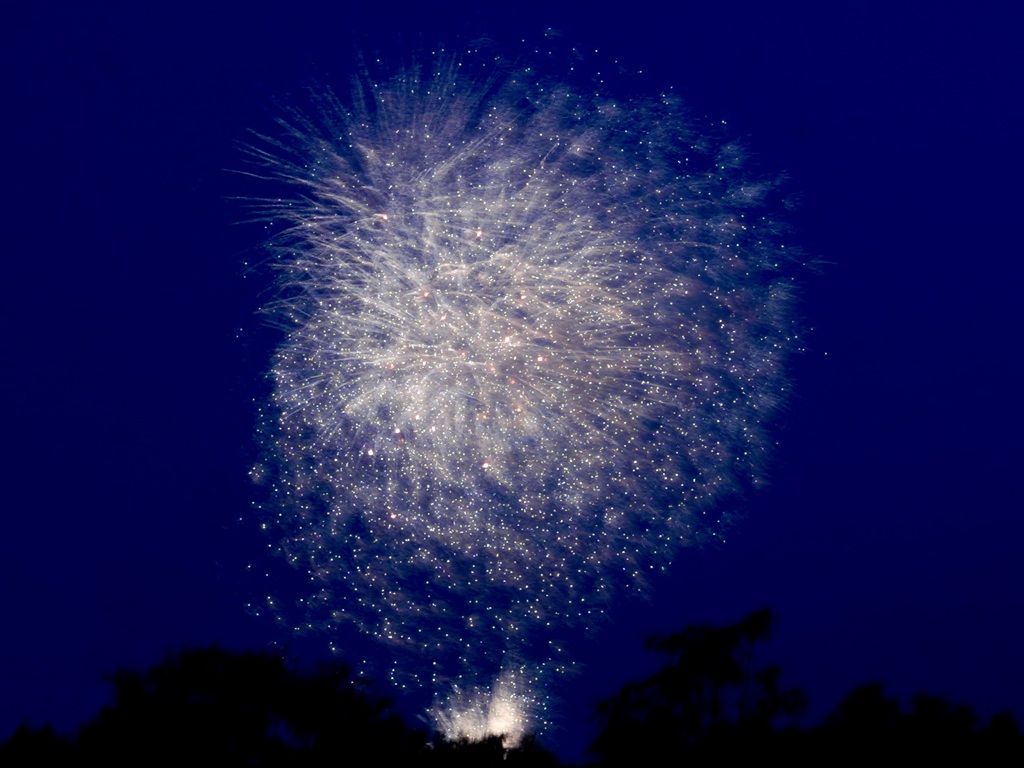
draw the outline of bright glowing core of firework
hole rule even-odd
[[[479,687],[466,692],[456,687],[450,692],[447,700],[434,705],[430,713],[437,729],[448,739],[454,741],[461,740],[478,741],[494,736],[501,736],[504,747],[511,748],[518,746],[532,724],[532,712],[537,708],[533,696],[513,673],[505,672],[489,687]]]
[[[521,697],[564,663],[566,627],[594,621],[616,586],[638,583],[682,546],[719,530],[721,498],[758,480],[765,447],[761,426],[784,394],[781,364],[792,346],[787,258],[762,204],[772,185],[749,179],[739,151],[694,132],[673,96],[622,103],[507,71],[468,80],[451,59],[440,59],[431,71],[412,70],[380,82],[360,80],[347,107],[327,92],[316,99],[315,114],[288,113],[282,138],[263,139],[250,150],[264,177],[291,185],[292,195],[263,201],[262,216],[279,228],[269,247],[280,274],[278,297],[267,309],[287,334],[273,364],[274,395],[262,414],[270,445],[258,473],[270,487],[262,508],[282,555],[308,575],[313,594],[301,602],[296,627],[354,623],[393,648],[408,679],[438,691],[437,723],[452,734],[521,733],[543,705]]]

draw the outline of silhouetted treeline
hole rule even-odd
[[[125,765],[186,764],[277,766],[338,764],[338,756],[365,749],[381,756],[402,756],[413,747],[407,727],[380,699],[361,687],[344,664],[334,664],[305,674],[289,668],[282,659],[270,653],[235,653],[216,648],[185,651],[144,673],[120,671],[113,675],[114,703],[81,729],[74,743],[55,744],[52,734],[21,729],[5,747],[18,756],[40,749],[59,756],[73,756],[76,763]]]
[[[145,673],[121,671],[111,676],[115,700],[72,738],[58,735],[50,728],[22,727],[0,747],[0,765],[102,765],[335,766],[377,764],[392,766],[558,766],[558,760],[531,736],[514,750],[505,749],[499,736],[479,742],[451,742],[409,727],[374,690],[340,662],[301,672],[270,652],[234,653],[215,647],[178,653]],[[693,626],[668,636],[649,639],[646,647],[667,657],[666,665],[647,679],[629,684],[597,707],[598,734],[590,749],[596,765],[621,766],[716,765],[747,759],[813,766],[849,761],[958,762],[973,765],[1024,765],[1024,738],[1013,716],[1003,712],[982,725],[970,708],[922,694],[903,707],[876,683],[853,690],[826,720],[813,728],[800,728],[798,717],[807,705],[803,691],[782,685],[779,667],[757,665],[755,648],[770,635],[772,620],[770,611],[760,611],[735,624],[723,627]]]
[[[516,750],[504,750],[499,737],[476,743],[430,740],[426,733],[411,729],[368,684],[353,676],[345,663],[333,663],[308,672],[297,671],[271,652],[234,653],[215,647],[178,653],[147,672],[120,671],[109,677],[115,693],[113,704],[80,729],[75,739],[59,737],[49,726],[37,730],[22,726],[0,749],[0,766],[21,765],[145,766],[149,765],[295,767],[363,765],[488,765],[553,766],[558,762],[530,737]]]
[[[722,627],[694,626],[668,636],[648,639],[647,648],[668,656],[668,664],[646,680],[626,685],[620,692],[597,706],[600,732],[590,749],[601,765],[618,766],[718,765],[752,761],[808,766],[864,761],[871,763],[895,761],[917,764],[932,760],[942,763],[954,760],[971,765],[1024,765],[1024,737],[1010,713],[1000,713],[981,726],[972,710],[932,696],[918,695],[906,710],[878,684],[865,685],[850,692],[824,722],[812,728],[800,728],[798,718],[808,703],[803,690],[783,686],[778,666],[756,667],[754,647],[769,637],[773,620],[770,610],[760,611],[733,625]]]
[[[806,707],[806,697],[801,690],[782,688],[778,667],[754,668],[754,647],[769,636],[772,620],[770,611],[758,611],[739,623],[724,627],[694,626],[665,637],[649,638],[646,647],[669,657],[669,664],[644,681],[626,685],[618,694],[598,705],[597,715],[603,727],[590,750],[606,764],[659,765],[667,757],[693,764],[705,759],[759,756],[767,749],[776,749],[796,736],[795,719]]]

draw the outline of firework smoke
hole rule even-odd
[[[417,661],[410,674],[437,691],[436,721],[452,735],[523,731],[542,704],[537,684],[565,659],[559,644],[566,627],[596,618],[616,586],[637,583],[678,548],[719,530],[716,502],[757,480],[766,444],[760,427],[776,407],[784,386],[780,366],[792,345],[784,251],[760,208],[769,186],[746,178],[738,150],[694,133],[673,97],[624,103],[583,94],[521,73],[466,79],[451,59],[380,82],[361,80],[348,107],[328,93],[317,98],[318,115],[288,114],[282,139],[264,139],[250,150],[265,177],[291,185],[291,197],[264,201],[263,217],[284,226],[270,246],[281,276],[279,298],[267,308],[287,334],[273,364],[274,394],[263,416],[274,446],[261,469],[271,490],[262,506],[283,555],[309,576],[313,594],[303,605],[305,623],[352,623]]]

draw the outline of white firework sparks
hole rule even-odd
[[[711,143],[688,127],[674,98],[619,103],[512,73],[482,81],[463,78],[458,62],[446,59],[429,72],[411,71],[383,82],[360,81],[350,107],[324,94],[316,117],[290,114],[282,140],[265,140],[251,151],[266,177],[293,185],[290,199],[265,201],[265,217],[286,225],[270,246],[281,271],[280,297],[268,308],[288,334],[273,364],[274,395],[264,417],[273,435],[272,490],[265,505],[286,558],[309,574],[314,596],[306,604],[312,622],[352,622],[385,642],[430,660],[414,674],[436,685],[472,690],[476,674],[496,682],[494,692],[469,706],[483,723],[507,701],[522,733],[528,697],[498,695],[512,678],[531,689],[511,660],[527,657],[538,670],[556,666],[564,627],[597,617],[615,585],[638,582],[644,571],[719,523],[704,521],[716,500],[757,479],[766,444],[760,427],[777,406],[784,387],[780,367],[792,345],[785,253],[759,207],[769,187],[746,178],[736,147]],[[471,729],[442,704],[438,722],[456,736]]]
[[[438,730],[451,740],[467,739],[471,741],[479,741],[491,736],[501,736],[504,745],[510,748],[518,745],[534,724],[533,717],[539,707],[536,697],[528,684],[512,670],[506,670],[492,683],[466,691],[456,686],[446,693],[448,697],[435,703],[430,712],[434,723]]]

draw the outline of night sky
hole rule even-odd
[[[770,485],[732,510],[743,516],[722,546],[683,550],[668,573],[655,579],[648,600],[623,600],[591,639],[574,638],[581,671],[554,690],[557,727],[546,739],[562,755],[575,759],[589,739],[592,703],[657,664],[641,652],[643,637],[696,622],[729,623],[760,607],[773,607],[779,622],[766,656],[811,695],[811,722],[854,686],[878,679],[900,696],[923,690],[973,705],[984,716],[1008,708],[1024,720],[1024,566],[1019,555],[1024,523],[1020,475],[1024,366],[1020,349],[1022,87],[1019,63],[1021,12],[996,3],[956,14],[924,13],[909,3],[664,3],[623,4],[615,13],[596,13],[593,4],[548,2],[479,10],[472,3],[409,11],[401,5],[283,4],[265,11],[187,2],[156,8],[17,3],[1,12],[4,302],[0,307],[5,412],[0,580],[4,620],[0,653],[0,740],[24,720],[69,731],[99,710],[108,695],[103,673],[156,663],[170,650],[218,642],[233,649],[288,644],[298,653],[315,653],[327,638],[295,640],[245,610],[262,596],[266,544],[256,527],[248,471],[256,455],[254,398],[265,396],[268,359],[279,337],[255,315],[270,290],[270,275],[243,267],[260,258],[261,232],[236,198],[254,191],[237,173],[250,130],[270,130],[275,108],[319,81],[347,88],[356,51],[397,57],[485,36],[512,54],[554,38],[581,51],[595,69],[640,71],[652,92],[671,87],[708,123],[724,120],[766,175],[783,172],[796,199],[790,239],[819,264],[801,277],[804,350],[792,363],[793,396],[778,421]]]

